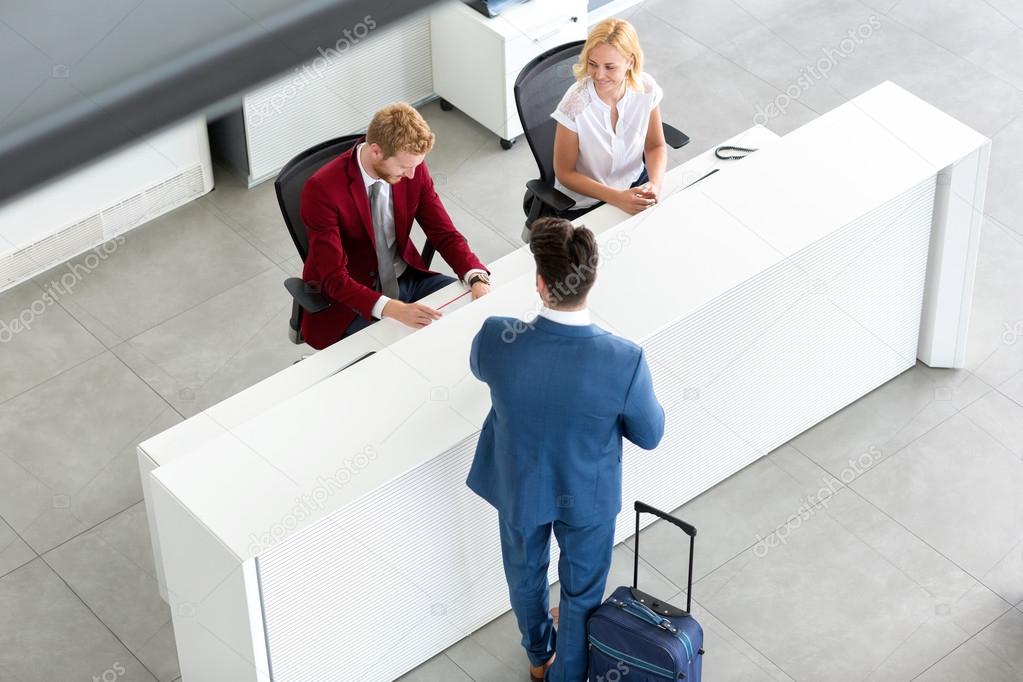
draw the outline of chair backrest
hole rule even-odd
[[[301,258],[304,263],[308,249],[307,227],[302,221],[300,215],[300,198],[302,189],[310,177],[321,167],[353,146],[364,134],[339,137],[319,144],[299,154],[288,162],[281,170],[274,184],[282,215]]]
[[[577,62],[585,41],[581,40],[555,47],[541,54],[528,63],[518,75],[513,90],[516,106],[525,137],[538,165],[541,181],[554,184],[553,152],[556,123],[550,116],[557,106],[568,88],[575,80],[571,66]]]

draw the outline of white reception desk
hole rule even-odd
[[[444,319],[413,334],[385,320],[139,445],[139,455],[160,578],[172,611],[183,682],[392,680],[509,609],[494,511],[463,485],[489,403],[488,392],[468,371],[469,343],[485,318],[495,314],[530,319],[537,309],[531,256],[525,246],[491,265],[497,285],[489,296],[467,305],[466,297],[448,305]],[[653,453],[625,448],[624,498],[674,509],[921,360],[935,367],[962,366],[991,141],[891,83],[885,83],[780,139],[758,126],[729,141],[761,149],[742,161],[717,162],[709,152],[668,173],[666,198],[655,208],[632,218],[607,206],[582,219],[599,233],[602,261],[590,304],[595,323],[644,345],[667,418],[666,438]],[[632,516],[620,516],[616,542],[632,534]],[[462,292],[455,284],[431,299],[436,305]],[[682,190],[716,163],[724,170]],[[550,575],[556,580],[556,545]]]

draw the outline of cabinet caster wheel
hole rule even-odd
[[[513,147],[515,143],[514,139],[511,140],[502,138],[500,141],[501,148],[505,150],[509,150]]]
[[[440,98],[440,106],[443,111],[451,111],[455,106],[445,99]]]

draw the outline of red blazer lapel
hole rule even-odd
[[[359,215],[363,228],[368,235],[375,248],[375,236],[370,209],[369,199],[362,173],[358,156],[358,145],[352,149],[348,166],[348,177],[349,181],[348,190]]]

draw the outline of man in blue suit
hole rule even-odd
[[[498,510],[504,566],[511,602],[529,659],[531,678],[551,682],[583,682],[587,674],[587,619],[601,602],[611,561],[616,516],[622,505],[622,437],[647,450],[657,446],[664,432],[664,412],[654,394],[651,376],[642,348],[591,324],[585,300],[596,276],[597,246],[592,231],[558,218],[544,218],[532,225],[530,247],[535,259],[537,290],[546,308],[528,324],[512,318],[488,318],[472,343],[470,366],[475,376],[489,385],[493,405],[483,425],[467,485]],[[561,550],[558,572],[562,590],[557,633],[548,610],[548,564],[552,529]]]

